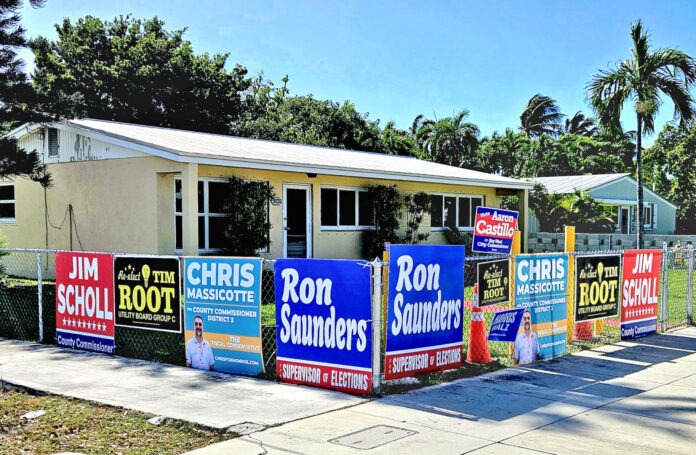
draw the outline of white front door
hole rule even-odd
[[[311,185],[303,184],[287,184],[283,186],[283,227],[284,233],[283,256],[294,258],[308,258],[312,257],[312,234]]]

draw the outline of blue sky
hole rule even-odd
[[[458,1],[336,1],[204,0],[192,1],[130,0],[48,0],[44,8],[34,10],[26,6],[22,17],[29,36],[57,37],[53,26],[67,17],[74,21],[89,14],[109,21],[118,15],[131,13],[135,18],[161,17],[169,30],[188,28],[184,37],[190,41],[196,53],[230,53],[228,64],[241,63],[252,75],[263,71],[265,77],[277,83],[287,73],[291,95],[314,94],[315,98],[354,102],[357,109],[384,124],[391,119],[401,128],[408,128],[416,115],[423,114],[428,118],[442,118],[468,108],[470,121],[478,124],[483,135],[519,126],[519,116],[527,100],[537,92],[556,99],[563,113],[571,115],[579,110],[592,114],[585,101],[585,85],[598,70],[612,67],[630,54],[629,26],[640,17],[650,33],[652,48],[674,47],[696,57],[696,3],[692,1],[619,0],[585,1],[504,0]],[[673,107],[665,102],[656,125],[657,131],[672,117]],[[633,116],[624,117],[625,129],[635,129]]]

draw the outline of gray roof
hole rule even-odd
[[[627,173],[616,173],[614,174],[580,175],[570,176],[544,177],[536,177],[532,181],[542,184],[550,194],[566,194],[573,193],[575,190],[588,191],[631,175]]]
[[[530,182],[419,160],[414,158],[383,154],[278,142],[157,127],[90,119],[66,121],[67,125],[77,128],[88,135],[146,153],[177,161],[236,167],[384,179],[516,189],[528,189],[533,186]]]

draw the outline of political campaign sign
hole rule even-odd
[[[631,339],[645,336],[656,332],[657,328],[658,294],[659,290],[660,268],[662,254],[661,250],[624,250],[624,256],[621,304],[621,339]]]
[[[525,308],[517,308],[494,313],[488,336],[488,341],[509,342],[514,342],[519,330]]]
[[[478,305],[482,307],[490,305],[498,305],[510,303],[510,261],[507,259],[492,261],[477,263],[478,279]]]
[[[261,258],[186,257],[184,271],[186,363],[189,367],[245,375],[258,375],[264,371],[261,330],[261,282],[262,262]]]
[[[371,268],[366,262],[346,260],[293,259],[277,259],[274,268],[277,330],[276,334],[277,354],[276,367],[278,376],[282,381],[338,390],[349,393],[367,395],[371,392],[372,374]]]
[[[424,372],[456,368],[462,366],[463,310],[465,247],[457,245],[448,246],[438,245],[390,245],[386,347],[385,380],[409,376]]]
[[[56,342],[58,346],[69,347],[84,350],[114,354],[114,313],[113,288],[113,255],[109,254],[65,252],[60,251],[56,253]]]
[[[566,349],[567,321],[568,265],[568,254],[548,254],[546,255],[524,255],[515,258],[514,308],[524,308],[530,311],[532,330],[538,339],[539,349],[538,359],[545,359],[565,354]]]
[[[575,279],[575,322],[580,322],[618,316],[620,298],[619,293],[621,256],[617,255],[604,255],[576,256]]]
[[[476,252],[509,254],[511,251],[513,237],[517,226],[518,212],[496,208],[483,207],[479,206],[476,211],[476,217],[474,227],[472,247],[472,251]]]
[[[116,310],[115,325],[126,327],[159,331],[180,333],[182,329],[182,316],[181,311],[179,257],[115,256],[114,264],[115,302]]]

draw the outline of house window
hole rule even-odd
[[[14,183],[0,183],[0,223],[15,223],[15,190]]]
[[[198,248],[200,253],[221,251],[224,247],[223,243],[224,219],[226,215],[223,210],[225,181],[198,180],[197,190],[198,196]],[[175,247],[177,251],[183,250],[183,215],[182,192],[182,183],[180,179],[175,179]]]
[[[59,138],[58,129],[54,128],[48,128],[48,156],[54,157],[59,155]]]
[[[431,197],[431,228],[438,229],[449,227],[456,227],[460,229],[472,229],[475,221],[477,207],[483,206],[483,196],[471,196],[441,195],[433,194]]]
[[[372,197],[366,189],[348,188],[322,187],[321,190],[321,228],[327,230],[359,230],[372,228],[374,225]]]
[[[224,233],[227,215],[224,210],[227,182],[224,180],[200,179],[197,186],[198,208],[198,248],[200,253],[221,252],[225,247],[225,238]],[[179,252],[183,251],[183,215],[182,192],[182,183],[180,179],[175,179],[175,249]],[[266,204],[266,216],[269,217],[268,204]],[[258,252],[266,252],[268,248],[260,251]]]

